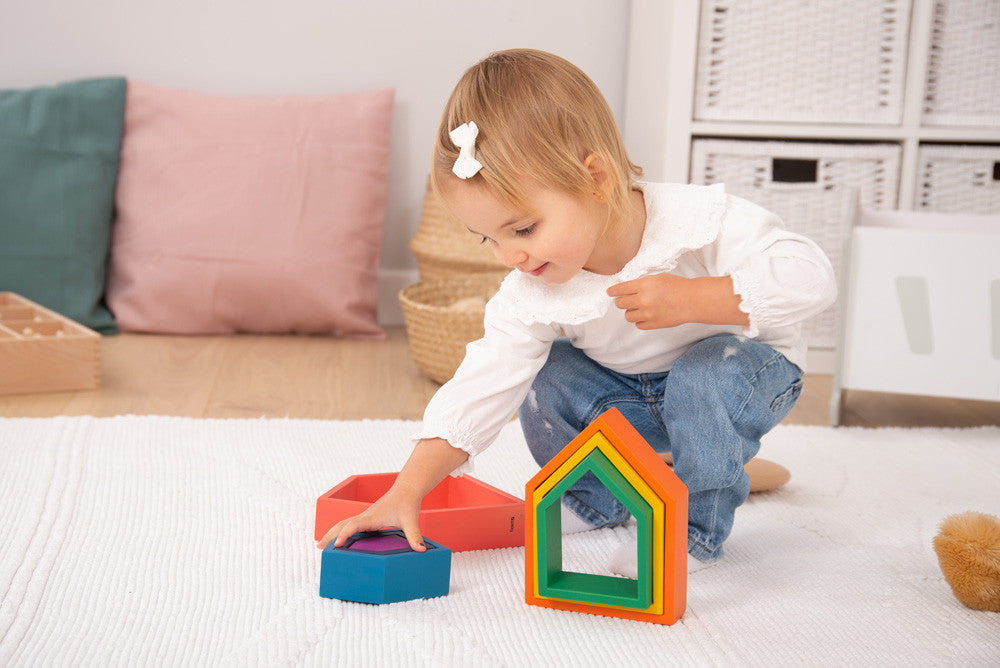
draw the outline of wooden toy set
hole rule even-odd
[[[100,335],[96,332],[12,292],[0,292],[0,394],[28,393],[98,388],[100,384]]]
[[[532,605],[673,625],[683,614],[686,604],[688,491],[681,481],[616,408],[603,413],[526,484],[524,502],[469,476],[447,478],[424,498],[420,514],[420,529],[428,550],[414,553],[399,528],[354,534],[340,549],[330,543],[322,554],[320,596],[370,603],[386,603],[448,594],[451,551],[495,548],[525,545],[525,601]],[[586,473],[593,473],[628,509],[637,521],[637,579],[632,579],[563,570],[560,497]],[[352,476],[317,499],[315,537],[318,541],[337,522],[360,513],[389,489],[397,473]]]
[[[525,486],[525,599],[528,604],[672,625],[682,616],[686,606],[688,492],[683,483],[616,408],[601,415],[534,476]],[[588,472],[593,473],[629,510],[637,521],[637,579],[564,571],[562,563],[561,498],[564,492]]]

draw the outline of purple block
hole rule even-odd
[[[405,537],[394,533],[385,534],[361,537],[345,545],[345,549],[368,552],[379,553],[383,553],[403,551],[410,551],[411,549],[408,542]]]

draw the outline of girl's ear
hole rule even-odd
[[[584,160],[583,164],[588,171],[593,182],[594,189],[593,194],[599,201],[607,201],[609,195],[609,191],[613,186],[613,180],[608,170],[607,161],[600,155],[596,153],[590,153]]]

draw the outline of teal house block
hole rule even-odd
[[[450,579],[451,551],[446,547],[424,537],[427,551],[420,553],[411,549],[401,529],[385,529],[378,531],[357,533],[347,540],[343,546],[335,548],[332,542],[322,552],[319,594],[323,597],[377,604],[448,595]]]

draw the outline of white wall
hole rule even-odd
[[[352,0],[89,0],[81,3],[62,0],[0,0],[0,87],[30,87],[90,76],[121,75],[158,84],[226,94],[255,93],[325,93],[394,86],[396,94],[388,217],[383,254],[380,317],[385,323],[402,322],[394,293],[416,278],[416,265],[406,245],[418,223],[429,160],[430,142],[444,102],[461,71],[492,50],[515,47],[541,48],[566,57],[586,71],[602,89],[620,120],[624,114],[630,6],[629,0]]]

